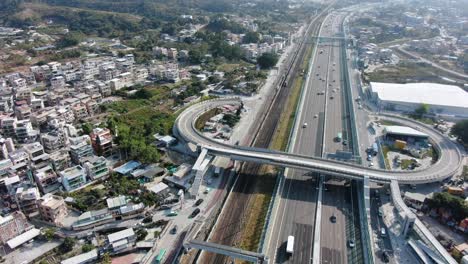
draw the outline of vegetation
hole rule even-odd
[[[425,117],[423,116],[429,113],[429,106],[430,105],[422,103],[424,104],[422,104],[415,110],[414,115],[419,118]]]
[[[429,207],[434,209],[441,208],[446,208],[451,210],[453,217],[457,222],[462,220],[468,216],[468,204],[462,198],[458,197],[446,192],[442,192],[440,193],[434,193],[433,197],[428,202]]]
[[[89,243],[85,243],[87,244],[83,244],[81,248],[83,253],[88,252],[94,249],[95,247],[95,246]]]
[[[72,238],[70,237],[66,237],[63,242],[58,248],[59,252],[63,254],[64,254],[71,251],[71,249],[72,251],[76,241]]]
[[[47,228],[45,229],[43,234],[45,238],[49,241],[53,240],[55,236],[55,230],[56,232],[55,228],[54,228],[50,227],[52,228]]]
[[[137,241],[141,241],[145,239],[145,238],[148,234],[149,233],[145,230],[147,229],[138,229],[136,232],[137,237]]]
[[[462,142],[467,143],[468,143],[468,120],[458,121],[453,127],[452,126],[451,133],[459,138]]]
[[[260,36],[258,32],[254,32],[250,31],[251,32],[247,32],[242,39],[243,43],[258,43],[260,40]]]
[[[221,32],[225,30],[229,30],[233,33],[238,34],[245,33],[245,28],[241,25],[235,22],[227,20],[226,18],[216,18],[210,21],[206,27],[206,29],[211,31],[214,32]]]
[[[103,254],[102,258],[100,263],[103,264],[111,264],[112,262],[112,260],[109,253],[107,252]]]
[[[262,69],[267,69],[271,68],[275,66],[278,60],[278,56],[276,54],[270,53],[264,53],[259,57],[257,58],[257,62]]]
[[[240,116],[238,115],[229,114],[225,114],[223,117],[222,122],[227,125],[231,127],[234,127],[237,122],[239,122],[240,118]]]

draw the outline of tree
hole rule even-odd
[[[101,264],[111,264],[112,262],[112,260],[108,252],[106,252],[105,254],[104,252],[101,262]]]
[[[242,40],[243,42],[244,43],[258,43],[260,39],[259,33],[257,32],[249,31],[251,32],[247,32],[244,36]]]
[[[49,241],[50,241],[54,238],[55,234],[55,229],[53,228],[49,228],[45,229],[44,233],[44,237]]]
[[[259,57],[257,58],[257,62],[262,69],[268,69],[276,65],[277,61],[278,61],[278,57],[276,54],[270,53],[264,53]]]
[[[89,135],[92,131],[93,128],[91,124],[89,123],[83,123],[81,129],[82,127],[83,132],[85,135]]]
[[[457,122],[453,127],[452,126],[451,133],[456,136],[465,143],[468,143],[468,120],[464,120]]]
[[[59,247],[59,251],[62,253],[66,253],[72,250],[75,244],[75,240],[73,238],[67,237],[66,237],[64,241]]]
[[[82,247],[82,251],[84,252],[88,252],[94,249],[95,248],[94,245],[87,243],[85,244],[83,244]]]
[[[430,105],[422,103],[424,104],[419,105],[421,106],[419,107],[415,110],[415,115],[421,118],[422,117],[428,113],[429,113],[429,106]]]

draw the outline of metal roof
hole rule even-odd
[[[108,235],[108,240],[110,244],[114,244],[113,243],[122,239],[126,239],[128,237],[134,236],[135,234],[133,230],[133,228],[130,228],[114,233]]]
[[[388,134],[401,135],[407,136],[422,137],[428,137],[428,135],[424,133],[414,129],[410,127],[402,126],[385,126],[384,131],[384,133]]]
[[[377,93],[380,100],[385,101],[403,102],[421,104],[423,103],[436,106],[443,106],[468,108],[468,93],[459,87],[458,86],[433,83],[410,83],[404,84],[371,82],[371,88],[373,92]]]
[[[32,229],[9,240],[7,243],[10,248],[13,249],[26,242],[32,239],[40,234],[40,230],[35,228]]]
[[[73,257],[66,259],[61,262],[61,264],[78,264],[87,263],[91,261],[96,260],[98,256],[98,252],[97,249],[94,249],[90,251]]]

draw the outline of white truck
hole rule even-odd
[[[294,236],[288,236],[287,244],[286,248],[286,252],[290,255],[292,255],[294,250]]]

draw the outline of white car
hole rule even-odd
[[[303,126],[303,128],[306,128],[307,127],[307,123],[304,123]]]
[[[369,164],[369,167],[373,167],[374,165],[373,161],[372,163],[371,161]]]
[[[316,114],[315,113],[314,118],[318,118],[318,115]]]

